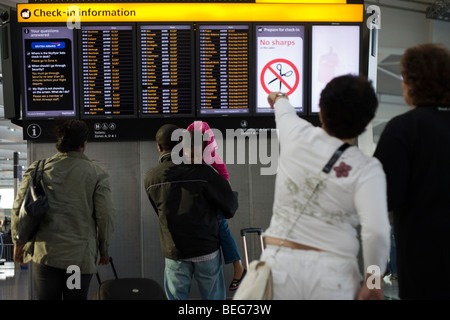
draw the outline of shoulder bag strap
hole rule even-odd
[[[323,172],[328,174],[331,170],[334,165],[345,150],[349,147],[350,147],[350,144],[346,143],[345,143],[339,147],[335,152],[328,162],[324,167],[322,170]]]
[[[32,178],[33,186],[36,187],[42,180],[46,158],[42,160],[38,160],[38,161],[34,169]]]
[[[31,180],[33,187],[36,187],[38,180],[39,169],[41,161],[42,160],[38,160],[38,161],[32,173],[31,178],[32,178]]]
[[[40,171],[36,182],[40,184],[38,185],[43,188],[45,192],[45,188],[43,182],[43,175],[46,159],[42,159],[44,160],[40,160]]]

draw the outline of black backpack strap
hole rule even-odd
[[[322,170],[324,172],[328,174],[331,170],[334,165],[345,150],[349,147],[350,147],[350,144],[346,143],[345,143],[339,147],[335,152],[328,162],[324,167]]]

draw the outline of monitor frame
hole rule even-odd
[[[274,116],[274,109],[266,109],[262,111],[258,105],[261,98],[264,102],[271,91],[278,92],[277,88],[273,86],[264,88],[259,87],[264,81],[263,75],[268,72],[281,72],[280,70],[276,71],[271,67],[275,64],[281,68],[286,65],[289,69],[287,72],[293,71],[293,75],[299,78],[294,81],[292,87],[300,86],[301,93],[300,100],[302,110],[299,110],[299,107],[294,106],[298,115],[303,116],[307,114],[307,109],[308,95],[307,86],[309,79],[308,69],[307,64],[309,60],[308,39],[308,23],[304,22],[254,22],[253,27],[254,37],[253,42],[254,46],[254,64],[253,68],[254,80],[254,102],[253,115],[257,117],[264,116]],[[268,64],[263,67],[260,74],[258,50],[258,38],[258,27],[271,27],[280,29],[284,27],[301,27],[298,33],[302,35],[302,57],[294,57],[300,60],[303,68],[300,71],[293,62],[292,53],[291,56],[274,57],[275,59],[271,60],[272,64]],[[287,92],[283,90],[286,85],[292,85],[286,81],[283,87],[281,80],[280,81],[281,91],[291,95],[298,88],[292,88]],[[272,32],[283,33],[284,29]],[[278,37],[290,37],[281,35]]]
[[[250,61],[253,54],[252,47],[252,23],[246,22],[247,23],[230,21],[224,22],[202,22],[196,22],[196,56],[197,54],[196,63],[196,103],[197,103],[196,112],[197,117],[211,118],[232,117],[245,118],[252,115],[251,107],[252,103],[252,97],[251,74],[252,76],[251,67],[251,63]],[[228,108],[223,111],[207,112],[202,112],[201,101],[201,84],[200,41],[201,32],[200,31],[201,27],[227,27],[231,28],[236,27],[243,27],[248,31],[247,48],[248,48],[247,75],[247,108],[239,108],[237,112],[227,111],[232,109]]]
[[[79,106],[79,113],[80,119],[110,119],[133,118],[137,118],[137,69],[136,52],[137,48],[136,43],[137,40],[136,35],[136,23],[134,22],[126,23],[128,22],[106,23],[81,23],[81,27],[78,30],[78,40],[81,48],[78,54],[79,60],[78,71],[79,69],[79,97],[80,101]],[[131,37],[132,43],[131,55],[133,67],[132,73],[133,99],[133,107],[132,114],[120,114],[116,115],[112,114],[107,115],[103,114],[87,115],[84,114],[84,105],[83,98],[85,91],[83,85],[84,74],[83,70],[82,33],[84,27],[104,28],[119,27],[131,27],[132,35]]]
[[[177,22],[142,22],[137,24],[136,33],[137,41],[136,45],[138,60],[137,67],[138,107],[138,118],[169,118],[173,117],[178,118],[185,118],[194,117],[196,113],[196,87],[195,48],[195,26],[193,22],[184,22],[181,21]],[[190,78],[191,78],[189,91],[191,95],[190,102],[190,113],[148,113],[144,114],[142,111],[143,107],[143,94],[142,90],[143,86],[142,59],[141,41],[140,36],[141,27],[145,27],[147,26],[166,27],[171,27],[190,26]]]
[[[21,96],[22,106],[22,120],[47,120],[54,119],[61,116],[68,118],[78,118],[79,109],[78,82],[78,73],[76,72],[78,69],[78,39],[75,30],[68,29],[66,24],[62,23],[36,24],[34,23],[24,23],[19,26],[20,40],[19,39],[20,64],[20,73],[22,97]],[[71,99],[71,107],[62,109],[50,110],[49,109],[36,111],[30,111],[29,107],[31,103],[28,100],[27,93],[31,87],[28,82],[32,80],[27,78],[26,55],[25,41],[28,40],[24,35],[24,30],[29,29],[36,29],[41,30],[50,29],[52,28],[57,28],[71,34],[69,39],[72,45],[71,52],[72,58],[71,56],[72,67],[69,71],[72,82],[71,88],[72,92]],[[49,40],[54,40],[67,39],[61,37],[48,37]],[[42,114],[31,114],[34,112],[42,112]],[[69,112],[72,114],[65,114],[65,112]],[[42,38],[38,40],[44,39],[46,38]]]
[[[320,94],[323,89],[330,80],[335,77],[346,74],[362,74],[363,52],[363,36],[362,23],[343,22],[341,23],[333,22],[321,23],[319,22],[310,23],[310,35],[309,37],[310,41],[309,45],[310,57],[308,74],[310,75],[309,86],[309,96],[308,107],[309,105],[308,113],[309,115],[318,116],[320,109],[318,105],[320,98]],[[344,71],[337,74],[330,75],[327,77],[328,81],[323,82],[324,84],[316,89],[314,79],[315,76],[319,76],[319,70],[316,74],[313,69],[314,69],[315,58],[316,60],[318,55],[315,55],[314,48],[315,43],[313,38],[314,34],[314,27],[328,27],[332,28],[341,27],[357,27],[359,32],[357,48],[358,56],[358,61],[354,70]],[[317,100],[317,110],[313,105]],[[344,49],[349,50],[348,46]],[[317,92],[314,92],[315,88]]]

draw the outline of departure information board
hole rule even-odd
[[[24,57],[23,63],[24,77],[24,118],[53,118],[59,116],[63,116],[72,117],[76,116],[75,90],[74,87],[75,82],[73,44],[73,31],[65,27],[51,26],[53,27],[30,27],[21,28],[22,33]]]
[[[203,115],[223,115],[242,114],[249,113],[249,25],[198,25],[198,42],[199,58],[198,69],[199,113]]]
[[[140,75],[140,116],[193,116],[195,111],[193,98],[194,96],[194,87],[193,34],[193,25],[141,25],[139,29]]]
[[[136,116],[135,90],[134,42],[134,34],[133,27],[125,25],[109,26],[100,26],[82,26],[81,33],[81,117],[87,118],[92,117],[101,117]]]

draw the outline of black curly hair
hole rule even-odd
[[[326,86],[321,93],[319,104],[320,108],[322,122],[327,132],[331,135],[341,139],[348,139],[355,138],[363,132],[370,121],[374,118],[378,105],[378,100],[371,82],[365,76],[353,75],[350,74],[337,77],[331,80]]]

